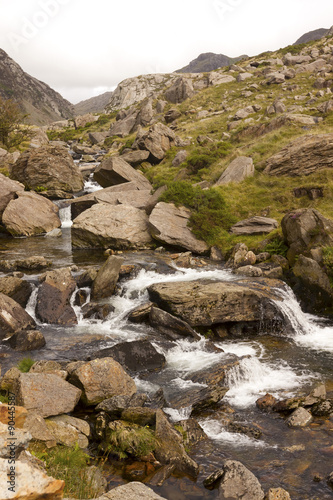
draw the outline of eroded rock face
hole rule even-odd
[[[145,212],[134,207],[123,205],[112,206],[105,204],[97,204],[79,215],[73,222],[72,230],[72,243],[74,247],[85,248],[98,248],[131,249],[139,249],[152,247],[153,241],[148,231],[148,217]]]
[[[157,123],[150,128],[148,132],[138,134],[133,146],[141,150],[148,151],[150,154],[148,158],[148,161],[153,164],[159,163],[163,160],[165,156],[167,151],[174,145],[176,138],[175,134],[170,128],[165,125],[161,123]]]
[[[59,415],[73,411],[81,396],[81,390],[75,387],[56,375],[48,373],[22,373],[17,382],[17,403],[27,409],[35,412],[44,417],[54,416]]]
[[[48,190],[56,190],[68,193],[72,193],[80,191],[83,187],[84,181],[79,169],[68,152],[67,149],[61,146],[49,145],[44,145],[36,149],[30,149],[23,153],[11,169],[11,178],[20,182],[30,189],[34,189],[42,187]]]
[[[179,77],[173,84],[165,93],[165,98],[170,102],[175,104],[180,103],[193,96],[195,92],[193,86],[192,82],[189,78]]]
[[[72,374],[70,380],[77,385],[83,390],[82,399],[88,405],[95,405],[108,398],[119,395],[127,395],[132,396],[136,391],[136,386],[133,379],[128,375],[118,362],[111,358],[104,358],[100,359],[96,359],[90,362],[84,364],[75,370]]]
[[[0,293],[0,339],[13,335],[13,334],[22,330],[31,330],[35,328],[35,322],[31,316],[16,302],[13,299],[2,293]]]
[[[41,196],[33,192],[20,191],[17,198],[10,201],[3,213],[2,221],[7,231],[14,236],[33,236],[49,232],[61,226],[61,222],[58,216],[59,209],[55,204]]]
[[[321,134],[317,135],[309,135],[301,137],[292,142],[276,154],[267,160],[267,165],[264,173],[271,175],[284,175],[293,177],[303,175],[308,175],[319,170],[333,167],[333,134]]]
[[[45,273],[44,280],[39,288],[37,298],[36,313],[39,319],[45,323],[63,325],[70,325],[77,324],[77,319],[74,310],[70,304],[70,298],[76,287],[76,283],[69,268],[64,268]]]
[[[224,282],[200,281],[169,283],[162,283],[151,285],[148,289],[151,301],[157,303],[159,307],[184,320],[192,326],[210,326],[214,324],[229,322],[245,322],[267,320],[280,317],[277,307],[269,299],[274,297],[273,286],[282,287],[282,282],[275,280],[268,280],[262,279],[255,281],[245,279],[241,281]]]
[[[237,183],[241,182],[246,178],[254,175],[254,166],[252,158],[241,156],[232,161],[216,183],[215,186],[224,185],[233,182]]]
[[[249,219],[244,220],[237,223],[230,229],[231,233],[240,235],[264,233],[270,233],[278,227],[278,222],[274,219],[269,218],[265,217],[256,216]]]
[[[209,247],[205,242],[197,239],[193,234],[188,226],[188,224],[191,214],[190,210],[184,207],[177,207],[171,203],[160,202],[154,208],[149,218],[149,226],[152,236],[159,241],[177,247],[184,248],[194,253],[201,254],[208,252]]]
[[[128,163],[120,157],[111,157],[103,160],[100,165],[96,169],[94,173],[94,180],[99,183],[102,187],[106,188],[114,185],[121,184],[125,182],[133,182],[137,185],[138,189],[152,189],[150,182],[145,178],[143,174],[136,170]]]
[[[24,185],[7,177],[0,173],[0,219],[2,214],[10,201],[14,199],[18,191],[24,191]]]

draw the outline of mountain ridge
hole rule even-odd
[[[175,73],[198,73],[210,71],[213,71],[219,68],[231,65],[236,63],[242,59],[248,57],[247,55],[242,55],[236,58],[232,58],[223,54],[218,54],[211,52],[201,54],[187,65],[180,69],[175,71]]]

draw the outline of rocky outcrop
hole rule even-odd
[[[82,389],[82,400],[88,405],[95,405],[108,398],[119,395],[131,396],[136,393],[136,386],[133,380],[124,370],[119,363],[112,358],[104,358],[100,359],[96,359],[90,362],[84,364],[75,370],[71,375],[70,380]]]
[[[270,300],[278,298],[274,295],[273,286],[281,287],[283,283],[276,280],[269,280],[261,279],[257,281],[248,280],[225,282],[200,281],[169,283],[161,283],[152,285],[148,288],[150,300],[157,303],[159,307],[187,322],[192,326],[209,326],[222,323],[233,322],[269,321],[280,317],[278,309]]]
[[[175,134],[170,128],[165,125],[161,123],[157,123],[150,128],[147,132],[139,132],[135,141],[132,148],[148,151],[149,153],[148,161],[153,164],[161,162],[165,157],[167,151],[174,145],[176,138]]]
[[[177,79],[165,93],[166,100],[174,104],[180,103],[193,96],[195,92],[193,86],[192,81],[187,78],[181,77]]]
[[[99,270],[96,277],[93,282],[92,286],[91,293],[92,300],[96,300],[109,297],[113,295],[119,276],[119,272],[124,260],[123,258],[115,256],[110,256],[107,260],[102,266]]]
[[[5,209],[11,200],[15,199],[17,192],[24,191],[24,185],[7,177],[0,173],[0,220],[1,222],[1,217]]]
[[[241,182],[246,178],[254,175],[254,166],[252,158],[241,156],[232,161],[215,184],[215,186],[224,185],[233,182],[237,183]]]
[[[0,339],[13,335],[13,334],[22,330],[31,330],[35,328],[35,322],[31,316],[16,302],[13,299],[2,293],[0,293]]]
[[[59,198],[65,198],[69,194],[80,191],[83,187],[84,182],[81,172],[64,146],[45,145],[35,149],[30,149],[23,153],[14,165],[12,166],[10,174],[12,179],[22,182],[28,189],[33,189],[37,190],[43,188],[50,197]]]
[[[229,66],[236,63],[246,56],[243,55],[235,58],[231,58],[222,54],[217,54],[209,52],[200,54],[197,58],[193,60],[186,66],[176,71],[176,73],[198,73],[212,71],[222,67]]]
[[[154,208],[149,218],[149,227],[152,235],[156,240],[169,245],[186,249],[194,253],[201,254],[208,252],[208,247],[205,242],[197,239],[193,234],[188,226],[189,221],[191,214],[190,210],[184,207],[177,207],[171,203],[160,202]]]
[[[79,400],[81,395],[81,390],[67,382],[60,377],[50,373],[22,373],[17,382],[16,397],[17,395],[17,404],[23,406],[28,410],[34,411],[44,418],[46,417],[59,415],[73,411]]]
[[[311,135],[303,136],[290,143],[278,153],[267,160],[266,167],[264,173],[271,175],[285,175],[293,177],[295,176],[308,175],[323,169],[332,168],[333,164],[333,134],[321,134],[319,135]]]
[[[278,222],[274,219],[269,218],[265,217],[256,216],[249,219],[244,220],[237,223],[231,227],[230,232],[234,234],[240,235],[257,234],[261,234],[265,233],[267,234],[275,230],[278,226]]]
[[[3,224],[8,232],[13,236],[34,236],[49,232],[61,226],[61,222],[58,216],[59,209],[55,204],[41,196],[33,192],[21,191],[17,193],[18,197],[9,202],[3,214],[2,219]]]
[[[122,159],[128,163],[133,167],[137,167],[138,166],[142,163],[148,160],[149,154],[151,154],[147,151],[141,150],[137,150],[133,151],[127,152],[121,156]]]
[[[82,248],[112,248],[121,250],[126,249],[140,249],[152,247],[153,241],[148,231],[148,217],[145,212],[137,208],[123,205],[114,206],[105,204],[97,204],[84,212],[73,221],[72,232],[72,246]]]
[[[53,271],[49,271],[44,275],[42,284],[40,285],[37,298],[36,313],[37,317],[44,323],[63,325],[72,325],[77,324],[77,318],[73,308],[70,304],[70,298],[76,287],[76,283],[71,273],[70,268],[64,268]]]
[[[139,189],[152,189],[150,182],[146,179],[142,173],[136,170],[123,159],[119,157],[111,157],[103,160],[101,164],[97,168],[94,173],[94,180],[100,184],[104,188],[128,182],[134,182]]]

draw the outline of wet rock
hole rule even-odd
[[[106,412],[111,419],[119,419],[123,411],[129,408],[138,408],[143,407],[148,397],[144,394],[135,394],[131,396],[114,396],[101,402],[101,403],[96,406],[96,411],[101,411]]]
[[[136,170],[121,157],[110,157],[104,159],[94,172],[94,180],[99,183],[102,187],[107,188],[107,187],[129,182],[134,182],[138,189],[142,189],[151,190],[152,188],[150,182],[146,179],[142,173]]]
[[[177,423],[177,425],[181,427],[183,436],[184,446],[192,446],[204,440],[209,439],[195,418],[189,418],[191,419],[184,420]]]
[[[29,500],[33,498],[35,500],[43,500],[46,498],[49,500],[60,500],[63,495],[63,490],[65,485],[64,481],[54,479],[48,476],[42,471],[25,462],[18,460],[15,464],[15,479],[13,486],[17,485],[13,494],[8,494],[7,498],[13,500]],[[8,476],[10,470],[10,466],[8,460],[0,459],[0,481],[2,485],[7,484]]]
[[[145,132],[138,135],[133,145],[133,149],[134,148],[150,152],[148,160],[151,164],[155,164],[161,162],[165,157],[167,151],[174,145],[176,138],[175,134],[170,128],[165,125],[161,123],[157,123],[150,128],[148,132]]]
[[[234,225],[230,230],[231,233],[239,235],[255,234],[266,233],[270,233],[278,227],[278,222],[274,219],[272,219],[265,217],[256,216],[249,219],[241,221]]]
[[[256,401],[256,405],[260,410],[265,411],[269,411],[273,409],[277,402],[277,399],[273,396],[272,395],[267,393],[266,395],[260,398]]]
[[[291,500],[291,498],[288,492],[285,490],[281,488],[271,488],[268,492],[266,496],[265,495],[265,500]]]
[[[241,156],[232,161],[223,173],[215,185],[216,186],[228,184],[232,182],[238,183],[243,181],[246,178],[254,175],[254,166],[252,158]]]
[[[176,465],[176,470],[189,475],[192,477],[196,477],[199,472],[199,467],[194,460],[189,457],[186,452],[180,435],[171,425],[162,410],[158,410],[156,414],[156,431],[155,433],[158,444],[155,453],[157,460],[164,464],[169,464],[171,463]]]
[[[331,472],[328,477],[327,480],[328,484],[333,487],[333,472]]]
[[[6,295],[0,293],[0,340],[12,335],[17,332],[24,330],[31,330],[35,328],[35,322],[31,316],[16,302],[12,299]]]
[[[74,370],[70,377],[70,381],[82,389],[82,399],[85,404],[90,405],[95,405],[107,398],[117,395],[133,395],[136,391],[136,387],[133,380],[124,370],[118,362],[111,358],[104,358],[100,359],[96,359],[85,364]]]
[[[71,228],[72,234],[72,243],[74,247],[85,248],[111,248],[120,250],[133,248],[134,249],[146,249],[153,245],[153,241],[148,231],[148,218],[145,212],[134,207],[122,205],[113,206],[104,204],[97,204],[84,212],[75,219]]]
[[[7,231],[13,236],[34,236],[46,233],[61,226],[61,222],[58,216],[59,209],[55,204],[43,197],[33,192],[18,192],[18,197],[10,201],[2,215],[2,221]]]
[[[321,134],[319,135],[311,135],[303,136],[295,140],[285,147],[278,153],[267,160],[267,165],[264,173],[271,175],[284,175],[291,176],[308,175],[315,172],[332,167],[333,161],[333,134]]]
[[[254,425],[250,425],[241,423],[242,422],[229,421],[226,426],[228,431],[230,432],[243,434],[251,437],[255,439],[259,439],[261,437],[262,433],[262,432],[259,428]]]
[[[231,355],[225,355],[222,361],[210,367],[199,370],[194,373],[189,374],[184,378],[191,380],[193,382],[207,385],[211,387],[216,385],[221,386],[226,393],[227,388],[223,386],[225,385],[226,373],[232,368],[239,364],[239,358],[234,355],[230,354]]]
[[[189,324],[162,310],[154,306],[150,310],[149,320],[152,327],[156,328],[160,332],[164,334],[172,339],[178,338],[178,336],[190,336],[199,341],[200,337],[189,325]]]
[[[137,307],[131,311],[128,317],[129,322],[137,323],[148,322],[151,308],[152,308],[153,304],[152,302],[149,302]]]
[[[0,220],[1,222],[1,217],[5,209],[11,200],[15,199],[16,193],[20,191],[24,191],[24,185],[20,183],[9,178],[2,174],[0,174]]]
[[[161,388],[160,388],[150,397],[146,404],[149,408],[152,408],[161,409],[168,406],[165,398],[163,389]]]
[[[312,406],[311,411],[312,415],[316,416],[317,417],[329,417],[332,413],[333,415],[333,400],[326,400],[321,402],[320,402]]]
[[[229,322],[235,322],[266,321],[280,318],[279,309],[268,299],[274,297],[273,286],[281,287],[282,283],[278,281],[267,281],[263,279],[255,281],[245,279],[240,281],[225,282],[211,281],[207,280],[203,281],[198,280],[190,282],[162,283],[151,285],[148,289],[150,300],[156,303],[159,307],[189,323],[192,327],[197,326],[209,326]]]
[[[26,331],[21,331],[13,334],[8,340],[8,345],[13,349],[19,352],[36,350],[40,349],[46,345],[45,339],[43,335],[40,331],[36,330],[30,330]]]
[[[93,302],[92,302],[85,304],[81,309],[81,311],[84,319],[91,318],[96,319],[103,320],[112,312],[114,311],[114,307],[110,304],[106,303],[107,304],[101,304]]]
[[[51,266],[52,265],[52,261],[48,260],[43,256],[30,256],[32,257],[28,257],[25,259],[19,259],[15,261],[15,269],[25,271],[39,271]]]
[[[120,257],[114,256],[110,256],[107,260],[101,267],[98,272],[97,275],[92,284],[92,288],[91,293],[92,300],[97,300],[108,297],[112,296],[115,290],[119,275],[120,268],[124,261],[124,259]]]
[[[141,340],[130,342],[125,342],[119,343],[110,348],[104,349],[94,354],[95,357],[103,357],[110,356],[119,363],[126,369],[134,373],[139,372],[161,370],[164,366],[166,361],[164,355],[159,353],[149,341]]]
[[[70,268],[64,268],[46,272],[42,279],[44,279],[38,290],[36,310],[36,315],[43,323],[63,325],[72,325],[77,324],[77,318],[73,308],[70,304],[70,298],[75,289],[76,284],[71,272]]]
[[[304,427],[308,425],[312,420],[312,416],[311,415],[306,409],[302,408],[297,408],[287,420],[287,423],[289,427]]]
[[[163,497],[162,497],[142,483],[133,481],[127,484],[117,487],[109,491],[105,499],[112,500],[142,500],[140,499],[149,500],[167,500]],[[102,498],[98,500],[104,500],[103,496]]]
[[[11,168],[11,178],[21,182],[30,189],[36,189],[42,187],[48,190],[59,190],[68,193],[72,193],[80,191],[83,187],[84,181],[78,167],[73,160],[67,149],[61,146],[48,145],[44,145],[37,149],[30,149],[24,152],[17,161]]]
[[[22,373],[17,383],[17,403],[29,410],[37,412],[42,417],[54,416],[73,411],[81,396],[81,391],[58,376],[48,373]]]
[[[214,408],[221,400],[227,392],[228,388],[217,385],[211,385],[208,387],[191,387],[177,394],[173,394],[169,397],[167,399],[168,406],[179,409],[192,406],[192,410],[191,415],[197,415],[204,410]]]
[[[0,279],[0,292],[10,297],[18,303],[24,308],[26,307],[29,298],[32,290],[32,285],[25,280],[11,276],[7,276]]]
[[[203,241],[197,239],[193,234],[188,226],[188,224],[191,214],[190,210],[184,207],[177,207],[171,203],[160,202],[156,205],[149,218],[149,228],[153,238],[166,244],[186,249],[194,253],[201,254],[208,252],[208,245]]]

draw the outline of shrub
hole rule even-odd
[[[266,246],[264,250],[272,255],[280,255],[285,257],[287,253],[288,249],[284,242],[281,238],[275,237],[277,238],[272,239]]]
[[[199,186],[194,186],[190,183],[185,181],[180,182],[172,182],[168,185],[168,189],[160,196],[160,201],[169,202],[173,202],[176,206],[183,205],[191,210],[192,214],[190,218],[190,226],[194,234],[199,238],[205,240],[208,244],[213,244],[217,236],[221,229],[227,230],[237,221],[231,214],[222,195],[218,190],[214,189],[202,190]]]
[[[208,147],[202,146],[194,149],[189,155],[186,160],[185,165],[188,170],[193,174],[197,174],[201,169],[205,169],[220,159],[223,158],[229,154],[233,146],[228,142],[219,142]]]
[[[17,367],[21,372],[25,373],[29,372],[30,369],[35,362],[35,361],[28,357],[29,358],[24,358],[18,363]]]

